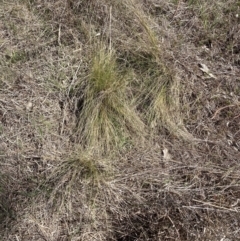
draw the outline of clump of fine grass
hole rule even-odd
[[[49,179],[50,182],[54,181],[54,184],[56,187],[52,193],[51,197],[54,199],[58,190],[60,186],[65,188],[67,186],[66,191],[66,196],[70,195],[69,194],[74,188],[75,183],[81,183],[82,186],[85,183],[87,183],[91,186],[98,186],[97,183],[104,179],[112,173],[112,167],[111,163],[109,163],[107,159],[98,158],[89,152],[83,151],[76,154],[70,158],[62,162],[50,176]],[[89,194],[91,191],[89,188]]]
[[[65,160],[56,167],[53,172],[51,172],[45,185],[50,192],[48,196],[48,200],[42,200],[47,206],[51,205],[53,214],[52,215],[56,216],[58,220],[65,219],[67,215],[71,220],[75,220],[78,224],[78,228],[74,225],[70,225],[67,233],[73,233],[83,240],[103,240],[102,237],[107,237],[109,232],[109,223],[105,202],[105,193],[109,187],[107,183],[112,179],[114,169],[112,163],[108,158],[103,158],[88,151],[81,150],[83,151],[78,151],[71,157]],[[42,218],[42,223],[48,224],[49,220]]]
[[[180,82],[177,77],[166,69],[166,73],[165,71],[157,73],[153,78],[149,77],[149,83],[146,82],[146,88],[147,92],[145,92],[145,101],[149,102],[149,107],[146,112],[146,118],[151,128],[155,131],[156,129],[161,130],[166,129],[169,133],[186,140],[191,140],[192,136],[187,130],[184,125],[182,115],[180,101],[181,87]]]
[[[129,6],[138,23],[142,30],[141,39],[139,39],[138,45],[142,47],[132,53],[132,59],[130,62],[138,74],[138,78],[142,79],[140,86],[140,94],[138,100],[140,107],[144,113],[148,124],[154,133],[157,129],[167,129],[172,134],[185,139],[191,139],[191,136],[184,126],[181,116],[180,100],[181,88],[180,83],[173,70],[173,66],[167,63],[168,54],[160,40],[158,39],[158,35],[153,28],[156,24],[153,19],[149,18],[143,10],[131,0],[128,0]]]
[[[119,147],[130,143],[134,137],[139,137],[144,135],[144,125],[138,116],[133,105],[133,101],[129,100],[128,95],[132,94],[128,91],[128,85],[131,75],[129,72],[123,71],[118,68],[114,51],[103,47],[94,54],[87,82],[87,86],[85,90],[83,107],[80,114],[78,126],[82,143],[91,148],[92,147],[101,152],[105,152],[115,147]]]

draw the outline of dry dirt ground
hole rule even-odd
[[[119,0],[0,0],[0,241],[15,241],[98,241],[105,240],[128,241],[187,240],[236,241],[240,239],[240,2],[236,0]]]

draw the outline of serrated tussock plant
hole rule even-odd
[[[131,79],[131,75],[128,71],[118,68],[116,60],[116,56],[113,50],[110,50],[105,47],[101,47],[93,56],[84,96],[84,102],[83,107],[79,116],[79,122],[78,126],[80,133],[80,139],[85,146],[92,148],[99,152],[105,152],[113,149],[111,148],[122,146],[131,142],[131,139],[144,135],[144,125],[137,114],[132,103],[135,101],[129,100],[130,91],[128,88],[128,83]]]

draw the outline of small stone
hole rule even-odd
[[[33,106],[32,102],[28,102],[26,106],[27,111],[32,111],[33,107]]]

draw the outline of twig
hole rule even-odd
[[[179,8],[181,0],[179,0],[178,3],[177,7],[174,13],[172,18],[174,18]]]
[[[169,219],[173,226],[173,229],[174,227],[177,233],[179,239],[180,237],[180,235],[178,230],[176,226],[172,220],[169,216],[166,217]]]
[[[81,59],[80,63],[77,68],[76,73],[75,71],[73,78],[72,76],[72,80],[68,88],[68,93],[67,93],[69,97],[70,92],[75,80],[77,79],[77,75],[81,65],[82,61]]]
[[[240,114],[236,116],[232,119],[235,119],[239,117],[240,117]]]
[[[207,202],[202,201],[194,199],[193,200],[193,201],[204,204],[205,205],[206,205],[216,208],[226,210],[228,211],[239,212],[235,209],[233,209],[220,206]]]
[[[61,45],[61,24],[59,24],[58,35],[58,43],[60,47]]]
[[[220,108],[215,112],[211,119],[212,119],[216,118],[217,114],[222,111],[222,110],[227,108],[234,107],[237,105],[235,104],[231,104],[233,105],[228,105]]]
[[[112,6],[110,6],[110,14],[109,19],[110,17],[109,22],[109,48],[111,52],[112,49],[112,35],[111,37],[112,33]]]

